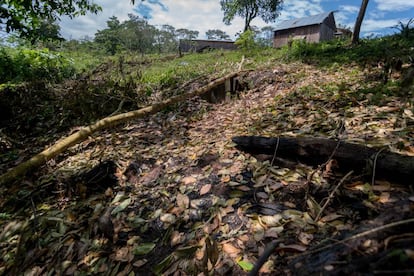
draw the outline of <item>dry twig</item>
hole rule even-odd
[[[329,195],[326,201],[322,207],[321,208],[315,219],[315,221],[318,221],[320,218],[322,214],[332,199],[333,199],[336,192],[339,188],[345,181],[348,178],[352,175],[353,171],[350,171],[341,179],[334,189]]]

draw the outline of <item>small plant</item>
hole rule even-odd
[[[245,52],[251,52],[259,47],[255,41],[255,34],[252,30],[248,30],[244,32],[243,32],[235,42],[239,49]]]
[[[411,18],[408,22],[404,24],[403,22],[399,21],[398,25],[391,27],[397,29],[400,31],[400,35],[404,38],[409,38],[409,37],[411,30],[410,25],[414,23],[414,18]]]

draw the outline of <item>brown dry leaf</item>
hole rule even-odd
[[[264,236],[264,237],[269,238],[278,238],[280,233],[282,233],[284,229],[283,225],[278,227],[272,227],[266,230]]]
[[[265,225],[269,227],[273,227],[280,226],[282,218],[283,218],[281,214],[275,214],[277,215],[269,216],[261,216],[260,218],[261,222],[265,224]]]
[[[152,169],[149,172],[142,176],[137,184],[140,184],[146,186],[153,183],[154,182],[159,178],[162,169],[161,166],[156,166],[156,167]]]
[[[339,218],[343,217],[343,215],[340,215],[335,213],[331,213],[325,216],[320,219],[321,222],[330,222],[338,219]]]
[[[256,192],[256,197],[259,199],[268,199],[269,197],[269,195],[267,193],[263,192],[258,192],[257,194]]]
[[[262,267],[259,272],[259,276],[261,274],[267,274],[267,275],[272,273],[273,272],[274,274],[274,269],[276,266],[274,262],[275,261],[269,260],[262,266]]]
[[[216,216],[212,221],[212,223],[206,224],[204,225],[203,229],[205,233],[210,234],[216,229],[220,226],[219,225],[220,221],[218,217]]]
[[[245,185],[240,185],[242,186],[237,186],[237,188],[238,190],[246,192],[251,190],[251,188]]]
[[[160,220],[165,223],[167,224],[171,224],[175,223],[177,219],[175,215],[167,213],[166,214],[162,214],[160,217]]]
[[[258,188],[259,188],[266,185],[265,183],[265,179],[266,180],[268,176],[266,175],[262,175],[258,177],[255,181],[255,183],[253,187]]]
[[[189,197],[188,196],[184,194],[178,193],[176,197],[176,200],[177,206],[183,209],[187,209],[189,207],[190,201]]]
[[[245,234],[244,235],[240,235],[238,238],[239,240],[243,242],[247,242],[249,240],[249,236]]]
[[[317,218],[315,217],[320,213],[321,207],[312,196],[309,196],[307,200],[306,201],[308,208],[310,213],[313,218]]]
[[[188,177],[184,177],[181,181],[184,185],[189,185],[193,184],[197,182],[197,179],[195,177],[191,176],[186,176]]]
[[[221,178],[221,182],[224,183],[230,182],[231,179],[229,175],[223,175]]]
[[[298,240],[303,244],[307,246],[311,243],[310,242],[314,239],[314,236],[311,234],[303,232],[301,232],[298,236]]]
[[[259,241],[263,240],[264,236],[265,236],[265,232],[264,228],[260,223],[256,223],[253,228],[253,237],[255,241]]]
[[[212,187],[212,185],[210,184],[205,184],[207,185],[203,185],[201,188],[199,193],[200,195],[201,196],[206,194],[209,193]]]
[[[117,249],[112,257],[113,260],[120,262],[130,262],[132,261],[134,257],[132,253],[131,251],[130,253],[129,247],[124,247]]]
[[[273,192],[277,190],[278,190],[284,186],[281,182],[271,181],[274,183],[269,186],[269,190]]]
[[[206,238],[202,238],[198,243],[199,247],[195,254],[195,258],[200,261],[203,260],[203,265],[206,265],[207,257],[206,242]]]
[[[141,259],[139,260],[138,260],[132,264],[133,266],[138,268],[141,267],[147,263],[149,261],[146,259]]]
[[[171,238],[170,245],[173,247],[178,245],[184,242],[185,238],[185,234],[177,231],[173,231],[171,234]]]
[[[230,243],[225,243],[223,244],[222,245],[222,250],[226,253],[232,258],[236,258],[241,252],[242,251],[238,248],[237,248]]]
[[[390,193],[386,192],[382,192],[379,197],[378,200],[378,202],[383,203],[383,204],[386,203],[390,202],[392,200],[390,196]]]

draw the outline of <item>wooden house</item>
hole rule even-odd
[[[312,42],[316,43],[322,41],[330,40],[335,37],[336,29],[336,25],[333,12],[327,12],[303,18],[288,20],[281,22],[274,30],[274,36],[273,43],[274,47],[281,47],[287,44],[291,41],[301,39],[305,40],[307,42]]]
[[[180,40],[179,44],[179,48],[180,52],[202,52],[206,50],[213,49],[221,49],[232,50],[237,49],[237,45],[235,45],[233,41],[229,41],[209,40]]]

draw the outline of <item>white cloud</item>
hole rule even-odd
[[[231,23],[231,25],[225,25],[222,20],[223,16],[219,0],[162,0],[163,5],[169,9],[167,11],[157,4],[150,4],[148,1],[144,2],[153,9],[152,17],[148,22],[153,25],[161,25],[168,24],[177,28],[185,28],[193,30],[198,30],[201,38],[204,37],[206,31],[210,29],[221,29],[230,35],[233,40],[235,38],[235,34],[243,30],[244,24],[244,20],[237,16]],[[134,13],[133,7],[128,0],[121,0],[117,1],[109,0],[96,0],[95,2],[103,7],[103,11],[97,15],[88,14],[71,20],[68,18],[62,18],[61,26],[62,28],[62,35],[66,38],[73,38],[77,39],[86,35],[93,36],[97,30],[106,28],[106,21],[112,16],[116,16],[121,21],[128,19],[127,14]],[[283,20],[311,15],[323,12],[320,0],[292,0],[286,2],[282,9],[281,14],[277,20],[278,23]],[[273,24],[268,24],[259,18],[255,18],[251,24],[260,27]]]
[[[243,28],[242,21],[238,18],[235,19],[230,26],[226,26],[222,21],[223,14],[220,6],[219,1],[182,0],[164,0],[163,4],[168,7],[168,11],[162,10],[161,7],[156,6],[152,6],[154,11],[152,15],[153,16],[149,21],[150,24],[157,25],[169,24],[175,27],[176,29],[183,28],[199,31],[200,37],[203,37],[206,31],[210,29],[220,29],[232,36]]]
[[[353,25],[356,18],[356,14],[360,11],[358,6],[346,5],[340,5],[337,12],[336,11],[335,16],[336,24],[342,26],[349,27]]]
[[[161,25],[168,24],[177,28],[185,28],[199,31],[200,38],[205,37],[205,32],[209,29],[221,29],[235,39],[235,34],[241,31],[244,26],[244,20],[238,16],[228,26],[223,23],[223,13],[221,9],[219,0],[159,0],[168,10],[157,4],[157,1],[144,1],[145,5],[150,6],[152,10],[152,17],[148,22],[153,25]],[[280,15],[276,20],[276,22],[267,24],[259,18],[253,20],[252,25],[259,27],[270,25],[274,26],[284,20],[308,16],[331,10],[339,10],[335,14],[337,24],[348,26],[353,26],[359,9],[355,1],[337,0],[285,0]],[[121,22],[128,19],[128,13],[135,13],[134,8],[129,0],[95,0],[95,2],[103,7],[103,11],[97,15],[88,14],[71,20],[67,18],[63,18],[61,23],[62,31],[62,35],[66,38],[73,38],[78,39],[86,35],[93,37],[97,30],[106,28],[106,21],[112,16],[116,16]],[[362,27],[362,32],[368,32],[388,28],[397,24],[401,20],[390,19],[386,17],[388,11],[398,11],[404,9],[414,8],[414,0],[374,0],[378,7],[374,6],[369,6],[367,15]],[[137,5],[140,0],[135,0]]]
[[[320,2],[316,0],[312,1],[304,0],[292,0],[290,1],[285,1],[282,7],[282,11],[278,21],[304,17],[317,14],[324,12],[324,11]]]
[[[412,0],[374,0],[374,1],[377,5],[377,9],[381,11],[401,11],[409,9],[414,8],[414,1]]]
[[[103,11],[97,14],[89,14],[72,19],[63,16],[60,24],[61,28],[61,33],[64,38],[71,38],[78,39],[87,35],[93,37],[97,30],[106,28],[106,21],[112,16],[116,16],[121,21],[128,19],[128,13],[133,13],[133,6],[130,1],[126,0],[115,1],[111,0],[98,0],[94,2],[103,7]]]
[[[340,5],[339,7],[339,11],[341,11],[347,13],[357,14],[359,11],[360,7],[358,6],[344,5]]]
[[[385,32],[383,31],[390,32],[396,32],[394,31],[396,30],[392,31],[391,28],[397,26],[399,21],[408,21],[408,19],[391,19],[381,20],[371,19],[367,19],[365,20],[364,20],[362,25],[361,27],[361,31],[366,33],[373,32]]]

